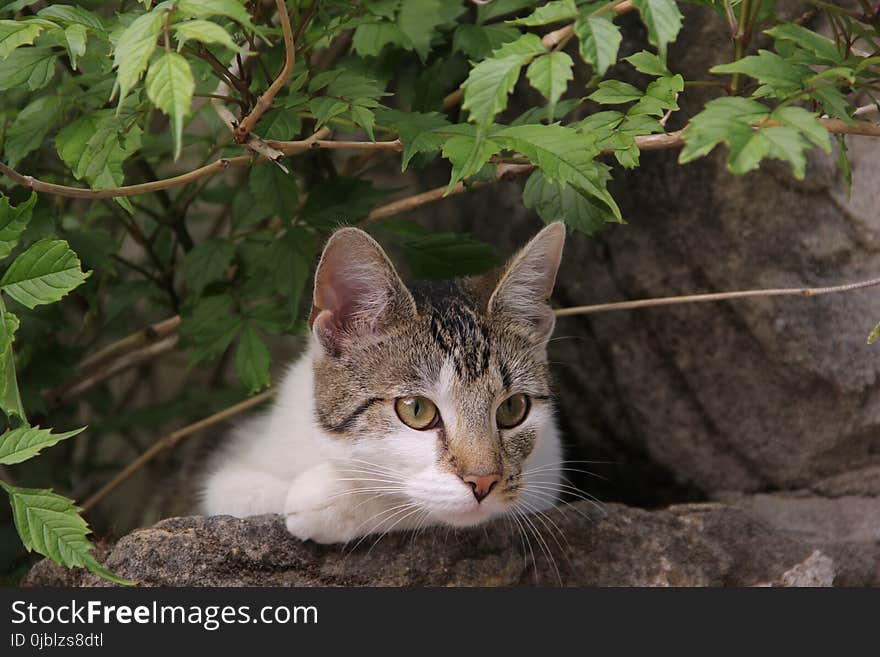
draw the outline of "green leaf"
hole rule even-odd
[[[191,311],[184,312],[180,330],[185,343],[193,348],[191,363],[196,363],[217,358],[226,350],[241,329],[242,323],[242,316],[232,313],[232,299],[226,294],[200,298]]]
[[[406,38],[396,25],[384,22],[359,25],[355,30],[352,40],[352,50],[362,57],[378,57],[385,46],[390,44],[403,45]]]
[[[878,323],[872,330],[868,336],[867,340],[867,344],[870,345],[877,341],[880,336],[880,323]]]
[[[518,25],[531,27],[545,25],[562,21],[568,21],[572,20],[578,16],[578,10],[574,0],[553,0],[539,7],[526,17],[508,21],[506,22],[512,25]]]
[[[55,138],[56,148],[60,157],[68,166],[77,180],[85,179],[93,189],[104,189],[118,187],[123,184],[124,176],[122,166],[124,161],[141,147],[141,129],[136,125],[129,126],[127,134],[119,132],[123,128],[113,110],[98,110],[75,121],[61,130]]]
[[[661,76],[668,76],[670,73],[663,58],[647,51],[641,51],[623,59],[628,62],[638,71],[648,75]]]
[[[756,92],[755,96],[769,96],[783,99],[801,90],[806,79],[813,74],[812,70],[807,66],[785,60],[775,53],[765,50],[759,50],[757,55],[748,56],[728,64],[714,66],[710,69],[710,73],[741,73],[757,79],[763,86]]]
[[[23,305],[29,308],[57,301],[84,282],[89,275],[81,270],[79,259],[65,241],[59,240],[44,239],[33,244],[16,258],[0,280],[0,289]]]
[[[42,18],[51,19],[66,25],[81,25],[85,27],[90,28],[96,32],[101,33],[106,32],[102,19],[95,14],[78,6],[58,4],[52,4],[38,11],[38,15]]]
[[[642,98],[629,110],[628,115],[646,114],[661,117],[669,110],[677,111],[679,107],[677,103],[678,94],[684,90],[684,81],[681,75],[657,78],[648,85]]]
[[[817,115],[803,108],[794,106],[787,106],[775,109],[772,114],[773,119],[800,132],[808,139],[827,153],[831,153],[831,145],[829,132],[820,122]]]
[[[32,101],[20,111],[7,132],[5,147],[6,158],[10,166],[14,167],[29,153],[41,146],[47,134],[61,117],[61,102],[59,96],[43,96]]]
[[[154,10],[135,19],[121,34],[116,44],[114,54],[114,68],[117,68],[117,83],[119,87],[119,107],[145,70],[151,56],[154,51],[165,20],[165,11]]]
[[[413,276],[419,279],[445,279],[482,273],[499,264],[498,260],[490,246],[464,235],[452,233],[431,233],[419,238],[408,240],[401,244],[401,249]]]
[[[148,97],[160,109],[171,118],[174,141],[174,160],[179,157],[182,146],[182,137],[184,118],[190,115],[192,98],[195,88],[195,84],[189,64],[183,56],[173,52],[166,52],[150,66],[146,79],[146,89]]]
[[[839,153],[837,164],[843,176],[847,192],[847,201],[851,200],[852,184],[852,168],[849,156],[848,148],[846,142],[845,135],[841,134],[836,136]]]
[[[622,37],[619,29],[610,18],[603,15],[580,17],[575,24],[575,32],[578,37],[580,53],[583,60],[591,65],[597,75],[604,76],[607,70],[616,60]]]
[[[526,72],[527,77],[532,85],[547,98],[549,107],[548,111],[551,115],[554,113],[556,104],[561,96],[566,91],[569,82],[574,77],[572,72],[573,62],[567,54],[561,51],[538,57],[530,64]]]
[[[92,553],[93,547],[86,537],[90,532],[88,525],[79,514],[81,510],[70,500],[46,490],[13,487],[0,480],[0,484],[9,494],[15,525],[25,547],[29,551],[35,551],[66,567],[84,567],[110,581],[126,585],[135,584],[113,574],[98,563]]]
[[[64,31],[65,39],[72,68],[76,71],[78,58],[86,54],[87,36],[87,28],[83,25],[78,23],[68,26]]]
[[[769,111],[764,105],[748,99],[731,97],[711,100],[700,113],[691,119],[683,134],[685,144],[678,161],[685,163],[707,154],[719,143],[725,143],[729,148],[728,169],[735,174],[741,174],[757,168],[761,160],[768,157],[790,162],[796,178],[804,178],[806,160],[804,152],[811,145],[799,130],[789,125],[763,125],[765,119],[770,117]],[[815,139],[821,139],[801,115],[790,114],[787,119],[794,125],[804,125]]]
[[[258,392],[263,388],[270,386],[270,354],[265,344],[259,336],[257,332],[249,322],[245,321],[235,356],[235,367],[238,377],[247,388],[251,394]]]
[[[547,52],[540,38],[533,34],[526,34],[517,40],[504,45],[493,53],[492,57],[483,61],[472,69],[466,81],[461,85],[464,95],[462,107],[470,113],[470,120],[480,125],[489,125],[496,115],[506,107],[508,95],[512,92],[520,73],[521,68],[539,54]]]
[[[199,18],[209,18],[215,16],[224,16],[233,20],[250,29],[255,29],[245,5],[247,0],[177,0],[174,7],[181,15]]]
[[[8,420],[15,416],[22,423],[27,424],[27,417],[22,404],[17,381],[13,348],[14,336],[19,327],[19,319],[12,313],[7,311],[1,298],[0,301],[0,344],[3,348],[0,352],[0,390],[0,408],[5,414]]]
[[[38,19],[28,19],[24,20],[0,20],[0,60],[7,58],[14,50],[23,45],[33,44],[35,38],[45,29],[56,26],[50,21]]]
[[[477,24],[483,24],[494,19],[535,5],[534,0],[493,0],[492,2],[480,4],[477,8]]]
[[[235,254],[235,247],[230,241],[219,239],[208,239],[195,246],[190,252],[185,255],[183,263],[185,279],[189,293],[194,298],[201,296],[203,290],[208,284],[222,279]]]
[[[444,0],[407,0],[401,4],[397,19],[397,25],[404,38],[405,44],[416,52],[424,64],[431,49],[431,43],[439,27],[453,20],[465,10],[460,3]]]
[[[0,62],[0,91],[25,86],[33,92],[46,86],[54,78],[57,55],[52,48],[45,47],[31,47],[14,50],[10,56]]]
[[[401,164],[401,171],[405,171],[411,160],[416,154],[426,152],[439,151],[443,141],[443,136],[438,134],[434,131],[450,125],[444,115],[436,112],[425,113],[413,112],[405,112],[397,110],[381,110],[377,115],[377,119],[383,124],[393,127],[398,133],[398,137],[404,145]]]
[[[300,218],[309,225],[325,229],[334,229],[342,225],[353,224],[367,215],[377,202],[386,196],[387,191],[375,189],[370,181],[351,177],[339,177],[319,183],[311,189],[307,200],[302,210]]]
[[[827,38],[799,25],[792,23],[784,23],[764,31],[776,40],[789,41],[811,52],[825,62],[835,64],[839,64],[844,61],[834,41]]]
[[[296,213],[298,205],[298,194],[295,175],[286,173],[274,164],[269,163],[254,168],[250,171],[248,185],[255,200],[266,212],[274,214],[287,221],[291,220]]]
[[[265,114],[260,123],[260,133],[264,139],[269,139],[286,141],[294,139],[300,132],[302,128],[302,122],[297,112],[291,110],[281,109],[277,109],[269,111]]]
[[[0,464],[11,465],[25,461],[39,454],[42,449],[50,447],[63,440],[74,436],[82,432],[85,427],[64,433],[52,434],[50,429],[41,429],[37,427],[20,427],[8,431],[0,436]]]
[[[0,192],[0,258],[8,257],[17,244],[20,236],[30,220],[32,215],[32,211],[37,199],[37,194],[32,192],[27,200],[15,207],[11,206],[7,197]]]
[[[570,227],[592,235],[602,228],[609,219],[609,215],[604,205],[579,192],[575,187],[548,181],[539,169],[531,174],[525,185],[522,198],[524,206],[535,210],[547,224],[560,220]]]
[[[178,23],[173,26],[178,43],[177,49],[179,53],[187,41],[192,40],[207,44],[216,43],[236,52],[246,52],[246,50],[237,44],[226,30],[214,22],[196,19]]]
[[[598,89],[588,96],[589,99],[602,104],[621,104],[641,99],[644,94],[641,90],[628,83],[616,80],[607,80],[602,82],[598,85]]]
[[[506,25],[491,25],[485,26],[466,23],[458,25],[455,31],[453,41],[453,51],[461,52],[471,59],[477,61],[484,59],[504,44],[515,40],[521,36],[521,32],[514,27]]]
[[[632,0],[634,5],[639,11],[643,21],[648,31],[649,40],[651,44],[657,46],[661,56],[665,57],[667,44],[675,40],[681,28],[683,17],[674,0]]]
[[[622,221],[619,208],[607,190],[608,168],[594,159],[599,152],[596,142],[590,136],[579,134],[576,130],[556,125],[522,125],[505,128],[493,134],[491,138],[506,147],[524,154],[532,162],[540,167],[547,179],[575,187],[580,193],[593,199],[605,208],[610,220]]]
[[[453,186],[463,179],[476,174],[490,158],[502,149],[500,144],[490,139],[479,139],[475,136],[465,135],[458,135],[447,138],[444,142],[442,152],[443,156],[451,162],[452,166],[451,178],[447,190],[448,194]]]

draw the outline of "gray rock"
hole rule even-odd
[[[651,512],[612,504],[601,514],[583,502],[531,520],[542,538],[520,536],[513,523],[503,520],[472,530],[432,529],[418,535],[394,533],[378,541],[370,536],[355,547],[323,546],[291,539],[278,516],[265,516],[242,520],[226,516],[172,518],[125,536],[110,550],[103,563],[114,572],[148,586],[508,586],[520,585],[625,586],[880,585],[880,544],[826,542],[825,537],[805,538],[801,532],[776,528],[757,514],[721,504],[681,505]],[[45,560],[34,567],[25,580],[25,585],[105,585],[98,577],[81,571],[67,571]]]

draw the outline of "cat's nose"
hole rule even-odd
[[[479,503],[491,492],[494,487],[501,479],[501,474],[491,474],[489,475],[470,475],[462,476],[463,481],[470,485],[474,496]]]

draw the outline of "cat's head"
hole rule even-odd
[[[544,228],[501,270],[482,276],[437,283],[415,283],[407,288],[379,244],[359,229],[347,228],[337,231],[327,243],[317,270],[313,305],[309,320],[313,338],[316,421],[329,436],[342,473],[366,488],[418,506],[431,520],[459,526],[472,525],[507,511],[523,495],[527,467],[533,467],[540,453],[557,458],[546,347],[556,319],[549,305],[566,235],[564,226],[558,223]]]

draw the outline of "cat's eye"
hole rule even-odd
[[[439,413],[435,404],[424,396],[400,397],[395,402],[395,410],[399,418],[403,423],[412,428],[418,430],[426,430],[435,427],[439,420]]]
[[[522,423],[525,419],[530,409],[530,402],[528,396],[521,393],[517,393],[504,400],[499,406],[496,412],[496,422],[499,428],[506,429],[513,428]]]

